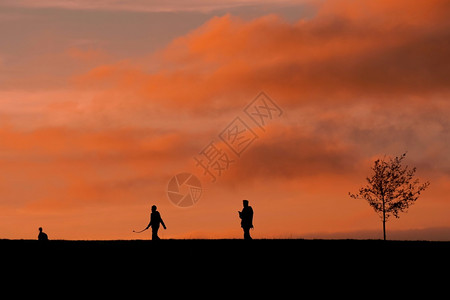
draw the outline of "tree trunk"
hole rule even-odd
[[[386,227],[385,229],[386,218],[385,203],[385,199],[383,194],[382,196],[382,203],[383,217],[383,221],[382,219],[383,225],[383,240],[386,241]]]

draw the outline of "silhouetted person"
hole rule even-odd
[[[43,230],[42,227],[39,227],[39,231],[38,238],[39,241],[48,241],[48,237],[47,234],[42,231]]]
[[[244,239],[246,240],[250,240],[252,239],[250,235],[250,229],[253,228],[253,222],[252,224],[253,218],[253,211],[252,207],[248,205],[249,201],[247,200],[243,200],[243,210],[238,212],[241,219],[241,227],[243,228],[244,234]]]
[[[147,227],[145,228],[148,229],[151,225],[152,229],[152,240],[157,240],[161,239],[157,236],[158,232],[160,224],[162,224],[163,228],[166,229],[166,227],[161,217],[159,212],[156,210],[157,208],[154,204],[151,209],[152,213],[151,211],[150,221]]]

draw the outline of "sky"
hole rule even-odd
[[[387,238],[450,240],[450,64],[450,4],[447,0],[391,1],[378,0],[230,1],[182,0],[176,1],[0,0],[0,239],[35,239],[40,226],[53,239],[149,239],[152,233],[135,234],[148,225],[151,205],[156,205],[167,227],[159,232],[160,238],[242,238],[239,216],[243,199],[248,199],[255,212],[253,238],[382,238],[382,222],[367,202],[348,197],[365,184],[374,160],[407,153],[406,164],[417,167],[417,178],[432,183],[408,211],[387,221]],[[175,193],[174,181],[193,178]],[[173,198],[188,195],[195,198],[183,203]]]

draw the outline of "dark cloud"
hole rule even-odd
[[[232,180],[237,181],[255,178],[262,178],[274,180],[292,179],[300,177],[306,177],[320,175],[324,176],[331,175],[347,175],[353,171],[361,163],[361,157],[352,147],[343,143],[338,140],[324,136],[315,136],[305,133],[299,128],[286,128],[281,126],[272,129],[272,132],[258,140],[247,150],[231,169],[232,176],[237,176]]]

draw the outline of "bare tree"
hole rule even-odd
[[[414,175],[416,171],[415,167],[411,169],[407,166],[403,166],[402,162],[406,156],[406,152],[399,157],[391,158],[387,161],[385,158],[376,160],[372,169],[374,173],[371,177],[366,178],[368,184],[360,189],[356,194],[349,193],[350,197],[357,199],[365,199],[369,204],[380,216],[383,224],[383,237],[386,241],[386,228],[385,223],[391,215],[399,219],[399,213],[407,210],[409,206],[413,204],[418,199],[420,194],[429,186],[430,182],[420,184],[418,179],[414,179]]]

